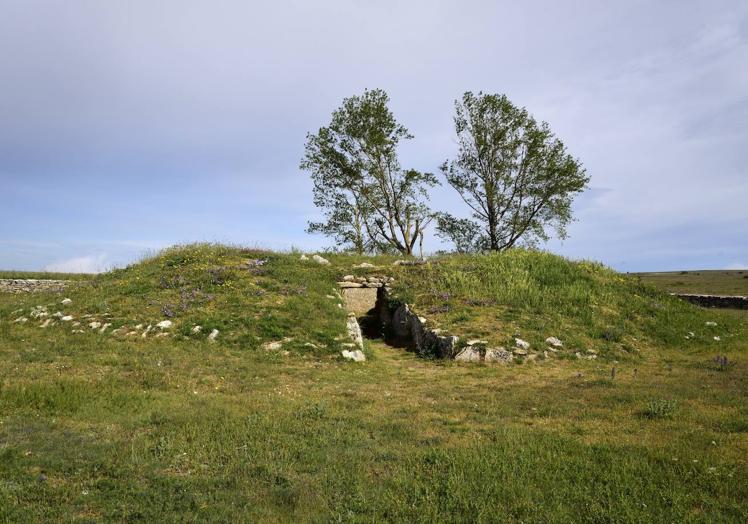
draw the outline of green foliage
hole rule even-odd
[[[443,213],[439,222],[439,235],[454,241],[459,251],[504,250],[521,241],[528,245],[549,238],[548,228],[552,227],[562,239],[565,235],[565,227],[571,220],[571,205],[575,194],[583,191],[589,180],[580,162],[567,153],[564,145],[551,131],[547,123],[539,123],[523,108],[516,107],[504,96],[466,92],[461,101],[456,102],[455,128],[459,150],[456,158],[443,164],[441,170],[446,179],[472,211],[473,220],[459,219]]]
[[[363,95],[346,98],[341,107],[334,112],[329,126],[320,128],[316,134],[309,133],[300,167],[311,173],[315,205],[324,212],[325,222],[310,222],[308,232],[322,233],[335,239],[338,246],[355,250],[359,254],[372,251],[389,252],[393,250],[406,255],[412,254],[417,242],[422,240],[424,230],[433,217],[425,202],[429,198],[425,189],[438,183],[434,175],[413,170],[403,170],[399,164],[397,151],[401,141],[413,138],[405,127],[398,123],[388,107],[389,97],[382,89],[365,90]]]
[[[646,418],[655,419],[668,419],[673,417],[676,411],[677,405],[677,401],[673,400],[658,398],[649,401],[644,409],[643,414]]]
[[[395,293],[419,312],[441,326],[468,337],[486,338],[497,345],[510,344],[517,330],[536,347],[543,348],[545,337],[556,336],[564,340],[569,348],[594,349],[619,357],[636,355],[647,344],[693,347],[711,340],[714,334],[705,325],[711,314],[641,283],[636,278],[625,276],[594,262],[573,262],[547,252],[515,248],[497,253],[440,256],[400,274],[395,284]],[[735,332],[740,322],[728,317],[720,322],[720,333]],[[695,338],[684,338],[690,332],[696,332]]]

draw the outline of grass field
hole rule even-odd
[[[284,522],[377,521],[406,522],[744,522],[748,520],[748,365],[748,325],[728,312],[700,310],[596,265],[572,265],[554,256],[519,252],[506,258],[442,259],[427,267],[393,268],[386,256],[372,261],[397,279],[399,293],[425,309],[447,304],[448,310],[426,314],[445,323],[461,310],[465,320],[449,327],[461,330],[481,325],[501,343],[516,329],[534,344],[550,329],[579,347],[600,349],[600,358],[592,361],[563,358],[502,366],[468,365],[420,359],[376,340],[368,342],[366,363],[343,362],[338,355],[345,314],[330,297],[335,280],[363,259],[335,254],[329,267],[298,261],[298,256],[200,246],[173,250],[129,268],[101,276],[62,295],[0,295],[0,521]],[[40,303],[55,309],[64,295],[73,300],[63,313],[108,321],[115,327],[158,322],[170,311],[172,337],[115,337],[89,329],[77,334],[63,322],[41,329],[37,320],[14,324],[14,319]],[[477,286],[469,277],[488,268],[499,274]],[[289,336],[282,352],[263,349],[263,343]],[[217,344],[205,340],[207,328],[220,329]],[[197,324],[207,327],[200,335],[190,333]],[[515,287],[499,284],[514,275]],[[727,364],[715,362],[716,355],[726,355]],[[687,340],[681,332],[687,328],[695,334]],[[579,312],[596,305],[589,317]],[[449,296],[436,297],[433,287]]]
[[[657,272],[649,273],[639,273],[635,274],[644,282],[669,292],[704,294],[735,295],[748,296],[748,270],[701,270],[699,271]]]
[[[0,272],[0,279],[40,279],[63,280],[87,280],[94,277],[94,275],[81,273],[67,273],[45,272],[19,271],[5,270]]]

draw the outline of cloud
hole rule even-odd
[[[111,264],[107,260],[107,254],[101,254],[84,256],[67,259],[52,263],[45,266],[44,270],[47,271],[67,273],[101,273],[111,268]]]
[[[748,263],[732,263],[723,268],[726,270],[748,270]]]

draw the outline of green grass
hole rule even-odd
[[[669,292],[701,294],[736,295],[748,296],[748,270],[698,270],[694,271],[656,272],[634,274],[644,282]]]
[[[542,351],[546,346],[545,339],[550,336],[560,338],[566,346],[566,355],[593,350],[609,360],[638,358],[641,353],[653,347],[668,347],[690,351],[703,347],[718,347],[712,337],[720,335],[705,323],[713,320],[714,312],[700,309],[668,295],[632,277],[622,275],[599,264],[588,262],[570,262],[558,256],[537,251],[513,250],[502,254],[445,257],[404,272],[396,284],[395,293],[433,324],[469,338],[485,339],[491,344],[512,346],[517,335]],[[741,320],[723,316],[719,330],[733,332],[739,328]]]
[[[0,522],[90,521],[327,522],[333,521],[450,522],[745,522],[748,518],[748,387],[748,329],[738,316],[677,305],[662,294],[598,266],[576,265],[545,254],[507,252],[505,260],[442,257],[425,268],[392,268],[390,257],[377,258],[378,270],[353,270],[363,258],[332,254],[330,268],[299,260],[297,255],[249,251],[219,246],[193,246],[173,250],[58,294],[0,295]],[[636,356],[614,362],[557,358],[532,364],[502,366],[470,365],[423,360],[375,341],[368,342],[366,364],[345,363],[336,357],[345,314],[327,296],[339,275],[365,272],[394,274],[405,294],[424,307],[446,303],[493,322],[484,309],[496,308],[530,338],[540,338],[552,321],[583,330],[582,340],[597,333],[597,315],[627,314],[657,299],[666,312],[638,325],[635,338],[646,337]],[[93,314],[114,324],[161,321],[163,305],[174,306],[174,337],[121,338],[90,332],[76,334],[61,324],[39,329],[39,322],[13,323],[18,308],[57,303],[68,295],[72,315]],[[668,342],[666,322],[684,325],[699,321],[702,341]],[[642,416],[657,398],[678,404],[669,417]],[[222,329],[216,345],[188,332],[194,323]],[[262,342],[291,335],[290,355],[261,349]],[[447,299],[431,298],[427,277],[452,295]],[[632,335],[626,322],[620,334],[610,333],[611,350]],[[608,305],[584,321],[583,310],[605,298]],[[731,365],[722,370],[714,365],[715,354],[726,354]],[[505,316],[485,327],[487,331],[505,330]],[[246,259],[267,259],[261,267],[243,269]],[[465,298],[502,301],[483,305],[466,305]],[[502,278],[517,274],[516,283],[502,291]],[[719,325],[705,331],[704,314]],[[489,269],[479,285],[470,276]],[[720,346],[707,341],[712,334],[723,337]],[[529,293],[527,305],[516,287]],[[627,304],[636,293],[643,302]]]
[[[41,279],[64,280],[87,280],[95,276],[91,274],[77,273],[42,272],[22,271],[3,270],[5,271],[0,271],[0,279]]]

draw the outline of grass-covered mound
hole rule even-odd
[[[720,310],[702,312],[601,268],[575,264],[539,253],[513,252],[494,257],[441,257],[422,267],[391,266],[394,259],[329,255],[330,267],[298,256],[215,246],[177,248],[57,294],[0,295],[0,522],[724,522],[748,521],[748,389],[748,329]],[[420,310],[448,303],[450,311],[425,315],[445,322],[453,310],[486,318],[486,332],[502,331],[512,314],[523,335],[532,341],[546,333],[546,317],[579,329],[586,341],[599,341],[594,315],[589,326],[574,315],[586,302],[574,300],[574,281],[589,282],[591,305],[607,296],[610,308],[628,312],[627,296],[660,303],[674,323],[713,320],[723,341],[669,343],[664,318],[627,320],[652,346],[642,359],[618,361],[558,359],[535,366],[468,365],[424,360],[376,341],[369,343],[370,359],[353,365],[331,357],[346,317],[332,289],[340,275],[389,273]],[[544,260],[562,276],[526,283],[532,303],[496,284],[472,285],[471,275],[482,265],[517,275],[523,264]],[[42,303],[80,319],[85,315],[113,324],[104,335],[87,327],[80,334],[62,320],[41,329],[42,318],[16,324],[15,319]],[[174,323],[168,337],[111,335],[117,326],[156,322],[168,318]],[[288,357],[262,348],[262,342],[293,336]],[[494,297],[498,317],[484,315],[489,306],[466,302]],[[221,330],[215,345],[206,341],[208,328]],[[432,287],[451,296],[429,298]],[[378,268],[353,268],[365,260]],[[205,326],[200,335],[191,333],[192,325]],[[453,320],[460,331],[470,323]]]
[[[18,295],[12,303],[0,302],[0,313],[5,317],[22,306],[15,316],[28,315],[32,307],[43,305],[51,316],[57,312],[73,318],[64,322],[54,317],[46,329],[86,337],[112,336],[129,344],[138,344],[162,334],[176,340],[204,342],[213,330],[218,330],[217,343],[254,351],[267,342],[285,339],[283,350],[318,354],[339,352],[339,345],[349,341],[342,338],[345,333],[345,313],[335,292],[336,270],[310,261],[302,261],[298,254],[281,254],[265,251],[207,244],[172,247],[152,257],[126,267],[95,276],[80,284],[73,284],[63,294],[73,302],[62,306],[58,294]],[[36,329],[46,316],[26,322],[27,329]],[[166,319],[173,325],[163,330],[155,326]],[[110,324],[104,333],[89,326]],[[192,332],[199,325],[199,333]]]
[[[728,317],[717,326],[706,325],[713,320],[713,314],[688,304],[632,277],[618,273],[597,263],[572,261],[546,252],[517,249],[498,254],[445,256],[401,272],[393,293],[438,326],[465,337],[485,339],[490,344],[514,346],[514,337],[519,336],[541,350],[547,347],[545,338],[552,336],[562,339],[569,354],[591,350],[612,358],[624,358],[651,347],[703,348],[706,344],[718,352],[730,344],[739,322]]]

